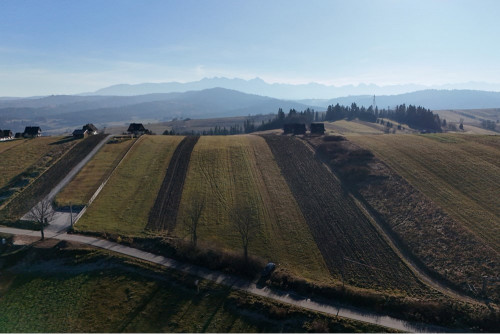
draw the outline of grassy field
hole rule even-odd
[[[56,197],[55,201],[58,206],[78,205],[85,205],[90,199],[96,190],[107,177],[109,176],[113,169],[119,162],[123,156],[136,140],[127,138],[123,140],[110,140],[77,175]]]
[[[24,250],[24,262],[12,268],[4,269],[0,278],[0,328],[2,332],[280,332],[315,331],[322,328],[332,331],[346,332],[357,331],[387,331],[383,328],[340,318],[329,317],[273,302],[266,299],[252,296],[200,279],[199,292],[194,286],[195,277],[162,269],[124,258],[114,257],[103,251],[84,249],[59,249],[54,248]]]
[[[471,231],[484,240],[487,244],[498,252],[500,248],[500,198],[497,193],[500,188],[500,136],[483,136],[448,134],[434,134],[431,135],[348,136],[350,140],[361,146],[369,149],[406,179],[414,186],[437,203],[449,214],[455,219],[461,222]]]
[[[12,141],[0,142],[0,189],[7,185],[10,180],[36,163],[39,165],[43,163],[46,164],[51,160],[51,156],[55,154],[57,150],[61,149],[61,145],[51,145],[62,139],[64,137],[42,137],[34,139],[23,139]],[[44,156],[47,161],[41,161]],[[64,147],[64,149],[68,149],[68,147]]]
[[[293,273],[309,279],[329,281],[330,277],[325,264],[296,202],[283,178],[268,146],[260,136],[211,136],[200,138],[192,153],[181,201],[175,234],[182,237],[187,237],[184,220],[188,214],[192,198],[201,198],[205,203],[201,218],[202,224],[198,230],[199,238],[202,242],[214,244],[218,247],[232,249],[238,251],[242,249],[240,237],[230,218],[230,211],[236,201],[242,199],[257,209],[260,223],[258,235],[250,244],[249,253],[278,263]]]
[[[374,123],[340,120],[341,121],[329,122],[324,122],[326,131],[328,132],[346,134],[358,134],[362,135],[369,134],[382,134],[384,130],[384,126]]]
[[[142,234],[147,223],[149,211],[153,205],[164,177],[172,154],[182,137],[174,136],[143,136],[138,143],[134,146],[110,179],[99,195],[76,225],[74,229],[85,231],[95,231],[128,234],[126,235]]]

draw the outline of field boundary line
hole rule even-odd
[[[113,169],[109,175],[101,184],[94,193],[93,195],[88,202],[82,209],[75,218],[73,222],[74,226],[83,215],[86,211],[87,209],[92,203],[102,190],[109,180],[113,175],[118,167],[128,155],[132,149],[142,138],[142,136],[141,136],[128,148],[126,153],[125,153],[117,164]]]

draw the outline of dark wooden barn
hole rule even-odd
[[[325,131],[324,123],[311,123],[310,128],[311,134],[317,134],[322,135],[326,132]]]

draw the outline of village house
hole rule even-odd
[[[86,130],[80,129],[75,129],[72,134],[74,138],[84,138],[88,136],[89,134],[90,133]]]
[[[312,134],[317,134],[322,135],[326,132],[325,131],[324,123],[311,123],[310,128],[311,135]]]
[[[26,138],[30,138],[41,137],[42,131],[39,126],[29,126],[25,127],[25,132],[24,130],[23,137]]]
[[[0,130],[0,141],[4,141],[13,139],[13,135],[12,131],[8,130]]]
[[[82,127],[82,130],[86,130],[88,133],[88,135],[96,135],[98,134],[98,130],[92,123],[88,123]]]
[[[147,129],[145,129],[142,123],[130,123],[129,127],[127,131],[128,133],[132,135],[139,136],[145,134],[149,132]]]
[[[74,138],[84,138],[90,135],[94,135],[98,134],[98,130],[92,123],[88,123],[81,128],[83,129],[75,129],[72,134]]]

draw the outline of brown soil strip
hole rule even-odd
[[[374,228],[368,219],[347,194],[339,182],[305,144],[295,138],[286,136],[264,136],[273,153],[278,164],[307,222],[317,244],[331,273],[338,278],[344,277],[346,283],[366,288],[396,289],[408,293],[421,291],[422,285],[409,269],[392,250]]]
[[[172,156],[164,179],[153,207],[150,212],[148,221],[147,228],[158,231],[163,231],[165,230],[172,231],[175,226],[183,188],[188,169],[191,153],[200,136],[186,136],[179,144]]]

